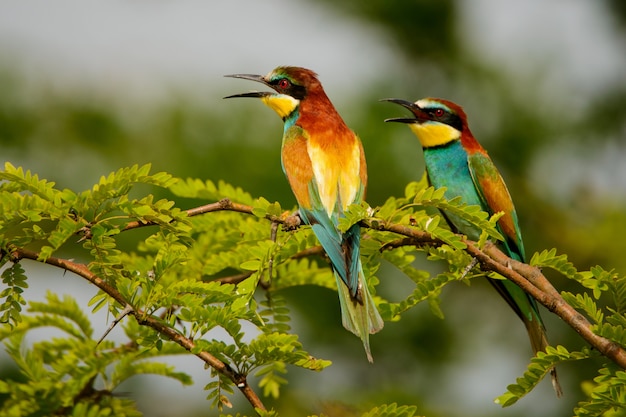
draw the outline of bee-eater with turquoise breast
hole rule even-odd
[[[361,142],[354,132],[348,128],[325,93],[314,71],[298,67],[280,66],[265,76],[245,74],[236,74],[227,76],[260,82],[272,88],[275,92],[250,92],[227,97],[256,97],[278,114],[284,122],[281,155],[282,167],[298,203],[300,216],[305,223],[310,225],[329,258],[337,283],[343,322],[345,328],[361,338],[369,361],[372,361],[368,336],[381,330],[383,323],[368,289],[360,259],[360,226],[356,224],[342,234],[338,227],[338,222],[349,205],[361,202],[364,197],[367,180],[366,162]]]
[[[385,121],[406,123],[417,137],[423,149],[427,175],[430,184],[436,188],[446,187],[445,197],[450,199],[460,196],[466,204],[479,206],[490,215],[500,212],[504,213],[497,223],[498,230],[505,238],[500,247],[508,256],[521,262],[525,262],[524,248],[516,211],[508,190],[498,170],[483,147],[479,144],[470,131],[465,113],[461,107],[447,100],[430,98],[426,98],[413,102],[397,99],[384,99],[387,101],[398,104],[408,109],[413,115],[408,118],[392,118]],[[548,343],[536,300],[511,281],[499,279],[488,279],[525,324],[534,353],[544,351]],[[454,231],[464,234],[474,241],[479,239],[481,231],[460,217],[448,212],[442,213]],[[551,370],[552,382],[557,395],[562,395],[555,369]]]

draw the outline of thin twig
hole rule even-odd
[[[216,278],[210,281],[213,281],[218,282],[222,284],[237,284],[243,281],[253,275],[256,271],[249,271],[247,272],[241,273],[239,274]]]
[[[99,345],[106,337],[110,332],[123,318],[131,313],[132,313],[133,309],[132,305],[128,304],[127,304],[120,314],[117,316],[106,330],[99,340],[97,341],[96,345]]]
[[[222,211],[232,211],[247,214],[253,214],[253,207],[233,202],[229,199],[222,199],[220,201],[190,209],[185,211],[188,217],[191,217],[211,212]],[[157,225],[158,223],[150,221],[133,221],[128,223],[123,227],[122,231],[125,231],[148,226]],[[265,217],[269,220],[274,221],[281,224],[285,221],[279,217],[269,215]]]

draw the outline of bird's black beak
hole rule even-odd
[[[251,97],[260,98],[272,95],[274,94],[270,92],[267,92],[251,91],[251,92],[244,93],[231,95],[229,96],[223,97],[224,99],[242,97]]]
[[[379,100],[397,104],[402,106],[410,110],[414,117],[410,118],[402,117],[394,118],[390,118],[383,120],[386,122],[395,122],[411,124],[414,123],[418,123],[426,119],[426,113],[414,103],[406,100],[393,98],[387,98]]]
[[[254,81],[262,83],[268,85],[264,77],[260,75],[248,74],[232,74],[230,75],[225,75],[225,77],[234,78],[245,79]],[[253,91],[251,92],[237,94],[224,97],[225,99],[229,98],[244,97],[252,97],[259,98],[269,96],[275,93],[269,92],[261,92]]]
[[[227,75],[224,75],[224,77],[233,78],[245,79],[260,82],[266,84],[267,84],[266,80],[265,80],[264,76],[252,74],[231,74]]]

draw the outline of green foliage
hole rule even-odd
[[[578,407],[574,409],[574,416],[579,417],[606,416],[618,416],[623,415],[626,411],[626,372],[613,368],[603,368],[598,371],[599,375],[590,383],[585,387],[590,400],[581,402]]]
[[[22,307],[26,302],[22,295],[25,288],[28,288],[25,272],[19,263],[15,263],[2,272],[2,282],[7,287],[0,292],[0,297],[5,300],[0,306],[0,311],[2,314],[0,317],[0,323],[4,323],[8,324],[12,327],[22,321],[21,315]],[[6,256],[5,261],[9,258]]]
[[[410,278],[415,284],[414,291],[399,303],[381,303],[379,308],[384,320],[400,320],[400,315],[421,302],[427,300],[433,314],[443,318],[443,314],[439,306],[439,297],[444,286],[456,280],[472,278],[483,274],[471,274],[466,269],[471,263],[471,259],[464,250],[466,246],[459,235],[452,233],[445,222],[435,209],[450,211],[464,218],[482,230],[486,238],[503,239],[495,226],[498,216],[488,219],[487,213],[481,212],[477,206],[469,206],[456,199],[448,201],[444,196],[445,189],[436,190],[432,187],[428,187],[425,181],[411,183],[407,185],[404,198],[390,198],[376,213],[376,217],[369,220],[374,224],[381,221],[408,224],[446,243],[436,247],[401,247],[382,252],[382,257],[394,265]],[[434,277],[427,272],[414,266],[415,250],[427,251],[430,261],[442,261],[448,264],[449,270]],[[372,233],[373,237],[380,239],[382,247],[386,247],[387,242],[392,239],[387,232],[377,234]]]
[[[295,334],[291,334],[289,310],[279,292],[268,291],[260,309],[254,296],[260,279],[280,281],[277,290],[310,281],[311,271],[323,276],[330,275],[327,266],[319,268],[307,258],[291,258],[314,244],[311,232],[281,233],[273,240],[265,216],[283,214],[280,206],[262,199],[256,200],[242,190],[220,182],[175,179],[165,173],[149,174],[149,166],[125,168],[104,177],[90,190],[79,193],[57,190],[53,184],[8,163],[0,174],[3,212],[1,220],[3,264],[12,261],[10,249],[27,244],[41,248],[37,260],[46,262],[62,251],[79,249],[70,239],[78,234],[82,250],[80,257],[88,259],[88,271],[114,291],[143,316],[153,318],[195,343],[190,353],[209,352],[239,374],[246,376],[254,371],[260,377],[259,386],[267,396],[278,397],[288,365],[318,371],[331,364],[307,353]],[[180,346],[164,335],[131,319],[123,321],[129,345],[115,347],[105,341],[96,348],[89,321],[72,301],[49,293],[47,303],[30,302],[28,316],[20,316],[21,306],[26,302],[20,297],[28,279],[19,261],[4,269],[3,313],[7,325],[2,334],[15,361],[29,381],[21,385],[11,384],[4,392],[15,394],[16,402],[7,403],[7,407],[21,407],[19,390],[40,389],[31,382],[36,379],[42,384],[54,381],[56,388],[48,403],[36,405],[51,410],[77,406],[76,396],[89,384],[88,391],[107,392],[94,402],[104,416],[106,407],[134,407],[131,401],[109,395],[121,382],[135,375],[148,373],[175,378],[185,384],[191,383],[189,376],[163,363],[145,360],[157,356],[185,352]],[[229,212],[221,212],[190,218],[170,200],[157,200],[150,194],[138,197],[138,187],[162,187],[179,197],[229,201],[253,205],[255,217]],[[213,372],[214,382],[207,384],[208,397],[217,408],[228,405],[236,383],[221,373]],[[53,326],[70,337],[36,344],[26,352],[22,335],[40,326]],[[94,311],[105,307],[117,317],[125,306],[117,303],[108,291],[99,291],[91,301]],[[148,237],[138,242],[134,251],[120,249],[120,236],[145,227],[152,227]],[[241,321],[248,322],[262,332],[247,342]],[[217,340],[211,334],[219,326],[231,340]],[[83,358],[78,352],[91,351],[94,358]],[[66,365],[62,371],[54,359],[63,360]],[[89,366],[78,366],[78,358],[89,362]],[[34,395],[27,407],[36,407]],[[94,383],[104,385],[96,390]]]
[[[392,404],[382,405],[373,409],[366,413],[362,414],[362,417],[412,417],[416,415],[417,410],[417,406],[399,406],[393,402]]]
[[[290,312],[285,300],[280,294],[268,292],[267,291],[265,300],[260,302],[259,316],[264,320],[263,330],[267,333],[278,332],[286,333],[290,331],[291,327],[289,323],[291,321]]]
[[[395,403],[391,404],[386,404],[372,408],[371,410],[359,414],[360,417],[417,417],[417,406],[399,406]],[[268,411],[256,410],[260,417],[272,417],[279,415],[273,410]],[[222,415],[219,417],[233,417],[230,415]],[[320,414],[319,417],[325,417],[325,414]],[[318,417],[316,414],[309,417]],[[358,414],[354,413],[355,417]],[[236,417],[240,416],[238,413]]]
[[[451,200],[446,200],[444,196],[446,188],[436,189],[429,187],[418,191],[413,198],[412,204],[423,207],[433,207],[460,216],[475,226],[489,237],[502,241],[503,238],[496,228],[496,222],[501,215],[496,214],[490,218],[479,206],[471,206],[463,203],[461,197],[457,197]],[[433,236],[438,238],[451,245],[460,249],[464,249],[464,245],[458,241],[458,237],[449,234],[437,233],[436,227],[439,221],[439,217],[431,217],[431,220],[426,220],[424,230],[430,232]],[[408,185],[407,190],[421,186],[417,183]],[[435,220],[435,224],[431,223]],[[451,239],[449,243],[447,239]]]
[[[380,313],[385,320],[392,321],[399,320],[402,314],[422,301],[429,300],[433,312],[442,318],[442,314],[437,307],[439,296],[443,287],[448,283],[457,279],[457,275],[450,273],[442,273],[432,279],[427,272],[416,269],[412,264],[415,257],[410,252],[409,248],[399,248],[393,251],[387,251],[383,253],[384,260],[391,262],[403,272],[415,283],[415,287],[412,293],[403,300],[397,303],[381,303],[379,306]]]
[[[159,363],[145,361],[164,353],[155,350],[139,355],[136,348],[105,342],[98,346],[92,338],[92,329],[88,318],[72,298],[59,299],[55,294],[48,294],[45,302],[30,302],[28,312],[20,323],[12,329],[5,327],[0,329],[0,340],[4,340],[7,352],[19,368],[24,380],[20,381],[1,381],[0,392],[10,395],[2,406],[3,415],[86,415],[109,415],[136,416],[140,415],[134,408],[133,400],[112,395],[116,387],[126,380],[136,375],[150,373],[175,378],[185,385],[191,382],[187,376]],[[24,339],[29,332],[44,326],[60,330],[66,336],[33,343],[31,347],[25,346]],[[107,367],[113,367],[109,373]]]
[[[161,375],[190,385],[191,377],[160,360],[165,355],[195,354],[212,365],[205,386],[209,405],[220,410],[232,406],[233,393],[252,377],[262,397],[281,399],[290,367],[321,371],[332,364],[309,353],[292,327],[292,309],[284,295],[284,290],[308,284],[335,290],[336,282],[312,231],[307,226],[286,230],[277,224],[288,215],[279,203],[255,197],[222,181],[183,180],[164,173],[151,174],[149,165],[121,169],[99,180],[91,189],[81,192],[57,189],[54,184],[8,163],[0,174],[0,242],[3,281],[0,336],[24,380],[0,380],[0,392],[10,398],[0,405],[0,411],[7,415],[139,415],[132,400],[114,395],[120,384],[138,375]],[[361,241],[363,265],[371,291],[376,294],[380,265],[388,262],[404,274],[413,287],[395,302],[375,294],[382,317],[393,322],[424,300],[436,316],[443,318],[439,297],[447,284],[484,276],[467,253],[464,241],[449,230],[438,210],[453,212],[482,230],[480,243],[502,239],[495,226],[499,215],[491,216],[456,199],[446,201],[443,189],[435,190],[423,181],[408,184],[404,197],[392,197],[374,210],[365,203],[351,206],[339,226],[345,230],[357,222],[368,226]],[[564,299],[593,322],[593,331],[619,344],[626,345],[626,278],[597,266],[581,273],[565,257],[552,250],[534,254],[531,264],[554,270],[592,292],[563,292]],[[96,286],[90,303],[94,312],[103,308],[119,320],[129,342],[120,345],[106,340],[97,345],[91,320],[73,299],[49,292],[45,302],[26,302],[22,295],[29,279],[21,264],[29,257],[71,270]],[[590,349],[570,351],[560,345],[534,357],[525,373],[496,402],[507,407],[528,393],[554,366],[563,362],[593,359]],[[615,409],[622,399],[624,374],[607,368],[600,371],[587,397],[576,411],[581,416]],[[361,416],[415,416],[418,407],[392,404],[373,407]],[[384,225],[402,225],[429,236],[428,244],[384,230]],[[174,200],[155,198],[152,189],[182,199],[198,199],[210,204],[185,211]],[[60,334],[49,340],[26,343],[28,333],[45,326],[53,328]],[[435,274],[416,264],[418,252],[445,269]],[[257,415],[278,416],[277,410],[256,411]],[[67,252],[81,262],[67,260]]]
[[[506,407],[511,405],[530,392],[551,370],[556,365],[563,362],[580,360],[589,358],[591,355],[589,349],[585,348],[578,352],[570,352],[562,346],[558,346],[555,348],[548,346],[545,352],[538,352],[537,356],[533,358],[523,376],[517,379],[516,384],[508,385],[506,393],[495,399],[496,403]]]
[[[572,263],[568,261],[567,255],[557,255],[557,250],[554,248],[549,250],[545,250],[539,253],[535,253],[532,257],[529,263],[531,265],[542,268],[550,268],[562,274],[569,279],[578,280],[582,280],[582,277]]]
[[[199,199],[211,201],[227,198],[233,201],[245,204],[252,204],[253,200],[250,194],[244,191],[240,187],[235,187],[220,180],[217,184],[209,180],[203,181],[199,179],[190,179],[176,181],[168,188],[174,195],[181,197]]]
[[[585,292],[576,294],[564,291],[560,294],[569,305],[582,312],[592,323],[591,329],[597,334],[626,348],[626,321],[623,314],[625,277],[612,271],[608,271],[599,266],[592,267],[589,271],[579,271],[568,259],[566,255],[557,255],[556,248],[533,254],[530,264],[539,267],[553,269],[569,279],[575,281],[592,292],[592,296]],[[588,401],[581,401],[574,411],[576,416],[622,415],[617,411],[624,410],[624,373],[611,368],[600,368],[593,384],[587,384]],[[554,366],[561,362],[576,361],[596,357],[597,353],[587,348],[571,352],[562,346],[555,348],[549,347],[546,353],[541,352],[535,357],[522,377],[518,378],[516,383],[507,387],[508,391],[495,401],[503,406],[509,406],[528,393],[550,370]],[[604,299],[609,303],[598,303]]]

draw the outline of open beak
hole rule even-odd
[[[273,95],[275,93],[269,92],[250,91],[252,92],[230,95],[222,98],[225,98],[223,99],[242,97],[253,97],[260,98]]]
[[[268,85],[264,77],[260,75],[248,74],[232,74],[230,75],[225,75],[225,77],[234,78],[245,79],[254,81],[262,83]],[[228,98],[245,97],[250,97],[261,98],[275,94],[272,92],[263,92],[253,91],[250,92],[232,95],[223,98]]]
[[[410,110],[414,117],[410,118],[404,117],[393,118],[389,118],[384,120],[386,122],[395,122],[411,124],[414,123],[419,123],[427,119],[427,114],[420,108],[414,103],[406,100],[393,98],[380,99],[380,101],[384,101],[394,103],[402,106]]]

